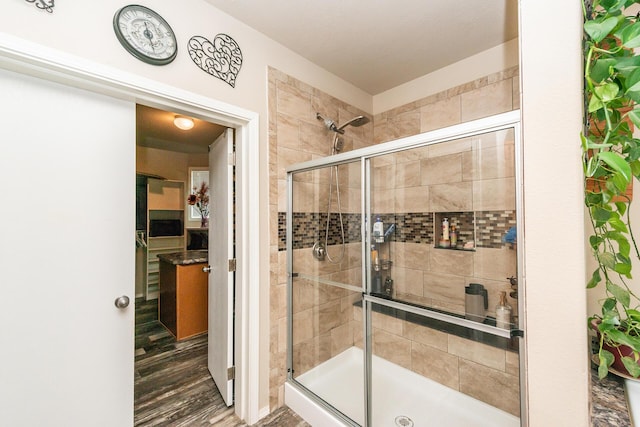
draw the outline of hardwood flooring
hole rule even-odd
[[[194,427],[205,426],[234,427],[247,426],[234,413],[233,407],[228,408],[222,399],[207,369],[207,335],[203,334],[179,343],[157,319],[157,300],[145,301],[139,298],[136,302],[135,373],[135,395],[134,414],[135,426],[145,427],[150,426]],[[254,426],[261,427],[301,427],[309,425],[290,409],[284,407],[278,409]]]

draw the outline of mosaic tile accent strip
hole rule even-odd
[[[506,211],[482,211],[476,212],[476,246],[486,248],[500,248],[504,246],[502,239],[510,228],[516,226],[516,215],[515,211],[510,210]]]
[[[486,248],[500,248],[504,246],[502,239],[509,229],[516,225],[515,211],[481,211],[477,212],[450,212],[446,213],[418,212],[399,214],[375,214],[370,221],[371,225],[379,215],[388,230],[392,223],[396,225],[395,231],[388,237],[389,241],[435,245],[435,240],[440,238],[439,224],[443,217],[447,217],[450,224],[457,228],[459,242],[463,243],[468,241],[475,240],[475,247]],[[293,215],[294,249],[308,248],[312,247],[316,241],[324,240],[327,217],[327,213],[302,213],[298,212]],[[361,242],[361,214],[345,213],[343,217],[346,243]],[[329,236],[329,245],[339,244],[341,240],[339,217],[338,213],[331,213]],[[279,251],[286,250],[286,212],[278,212]],[[436,228],[434,222],[434,216],[438,224]]]
[[[310,248],[318,241],[324,241],[326,231],[327,217],[327,213],[317,213],[295,212],[293,215],[293,234],[294,238],[293,249]],[[361,240],[361,217],[359,214],[347,213],[343,213],[342,217],[345,234],[345,243],[357,242]],[[333,212],[330,218],[328,244],[331,245],[340,244],[342,240],[341,235],[339,214]],[[286,212],[278,212],[278,251],[286,250]]]

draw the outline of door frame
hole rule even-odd
[[[248,260],[260,260],[259,191],[248,191],[259,188],[259,114],[242,108],[87,60],[73,55],[26,41],[7,34],[0,33],[0,68],[48,80],[156,108],[168,110],[202,119],[235,129],[236,143],[236,260],[236,290],[234,339],[235,343],[234,354],[236,368],[235,395],[235,413],[248,424],[254,424],[269,411],[259,407],[259,357],[260,353],[259,316],[249,316],[248,313],[260,313],[260,262],[249,263]]]

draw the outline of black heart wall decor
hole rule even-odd
[[[55,6],[54,0],[25,0],[26,2],[34,4],[38,9],[46,11],[50,13],[53,13],[53,9]]]
[[[230,36],[221,33],[216,35],[212,42],[202,36],[193,36],[188,43],[188,50],[191,58],[198,67],[207,73],[229,84],[230,86],[235,87],[235,81],[241,67],[243,59],[240,48],[236,41]]]

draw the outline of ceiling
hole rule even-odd
[[[323,0],[314,2],[297,0],[205,0],[209,3],[371,95],[380,93],[517,37],[517,0],[463,0],[463,2],[422,0]],[[175,114],[148,107],[137,106],[137,145],[187,153],[206,153],[208,145],[224,131],[224,127],[194,119],[196,124],[191,131],[182,131],[172,125]]]
[[[210,4],[243,22],[325,69],[372,95],[380,93],[517,37],[518,33],[517,0],[465,0],[456,2],[447,0],[324,0],[311,1],[290,0],[205,0]]]
[[[136,105],[136,144],[141,146],[185,153],[207,153],[207,148],[217,137],[223,133],[226,127],[214,124],[198,119],[193,119],[195,124],[193,128],[187,131],[178,129],[173,123],[176,113],[169,112],[141,105]]]

